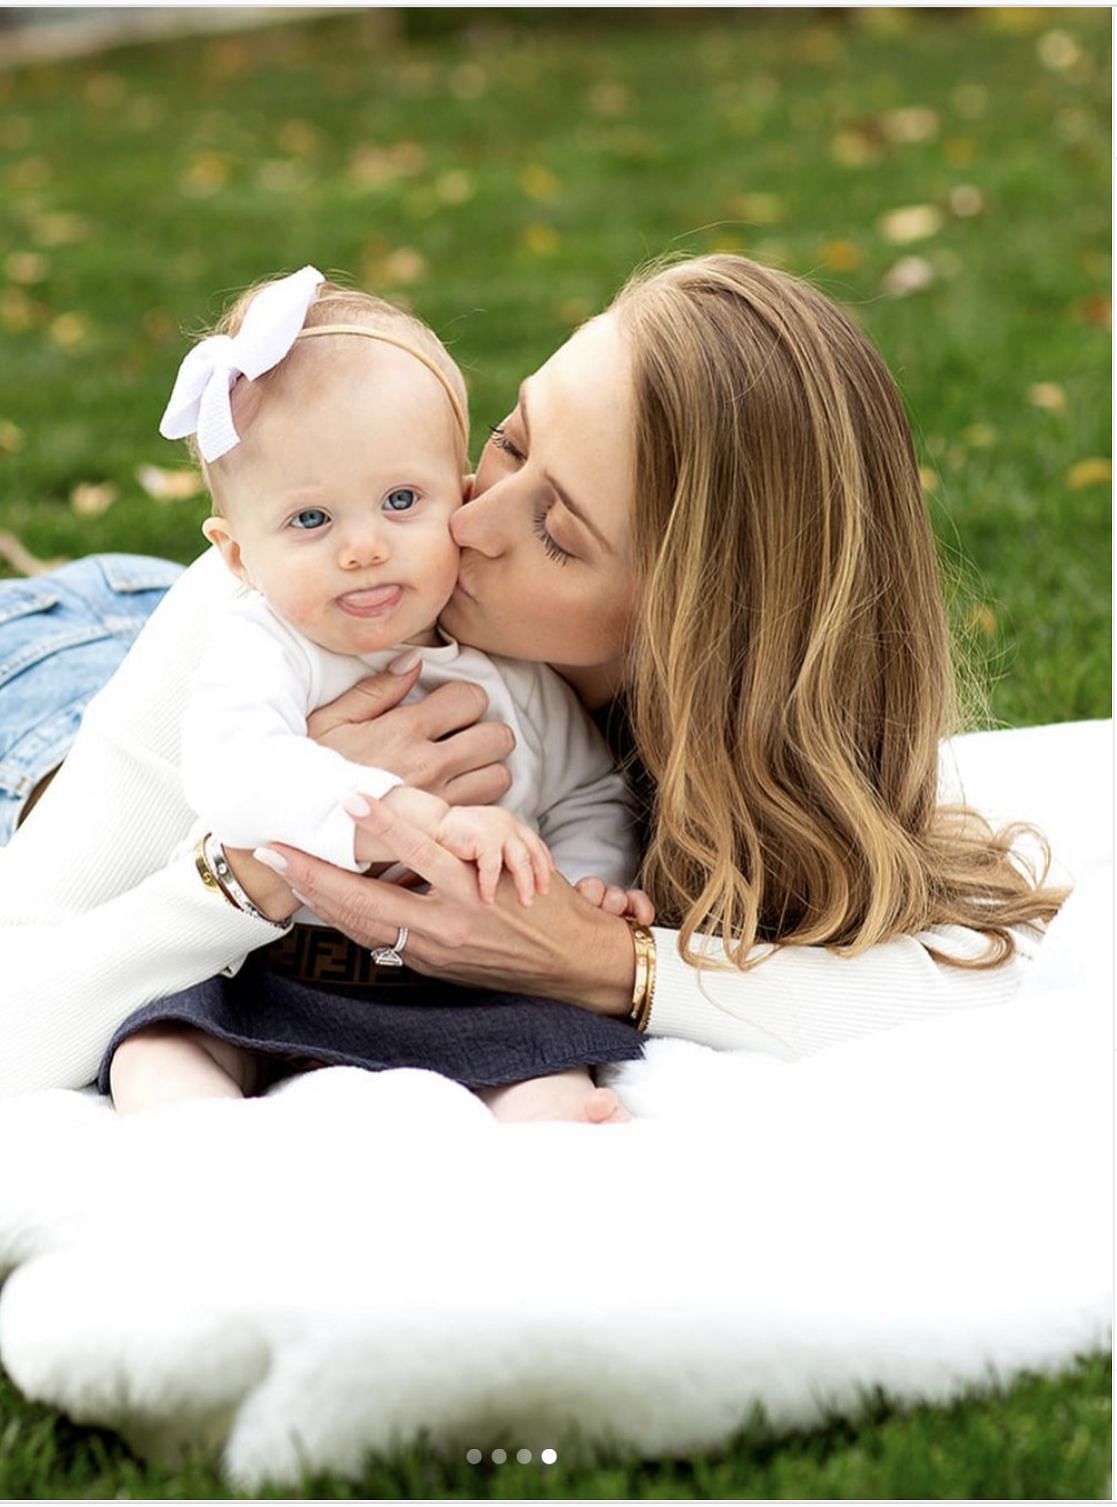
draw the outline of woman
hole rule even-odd
[[[641,881],[657,907],[654,986],[639,938],[609,903],[596,910],[560,879],[526,911],[504,889],[495,907],[479,903],[469,868],[376,807],[366,822],[431,889],[426,895],[343,873],[293,852],[227,855],[259,918],[203,885],[189,850],[166,854],[183,836],[173,740],[157,709],[179,699],[211,589],[198,562],[169,596],[85,721],[73,754],[0,865],[0,915],[6,924],[0,1092],[88,1083],[114,1027],[138,1005],[238,965],[245,953],[273,942],[299,898],[361,947],[402,946],[411,970],[464,984],[539,995],[718,1047],[756,1047],[794,1058],[837,1040],[940,1011],[999,1002],[1015,991],[1039,930],[1063,898],[1012,862],[1009,833],[994,835],[975,815],[937,806],[939,740],[954,729],[954,688],[934,548],[904,410],[882,360],[846,316],[809,286],[738,257],[713,255],[637,275],[605,314],[583,326],[521,389],[517,406],[486,447],[470,503],[455,516],[462,582],[443,619],[448,632],[493,653],[551,661],[600,720],[644,796],[648,838]],[[475,724],[480,707],[395,707],[411,685],[386,676],[320,715],[315,735],[452,798],[479,800],[499,793],[499,728]],[[492,1094],[494,1108],[512,1118],[538,1113],[513,1082]],[[82,851],[60,870],[68,837]]]

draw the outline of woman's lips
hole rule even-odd
[[[383,586],[350,592],[336,599],[341,610],[349,615],[360,618],[369,618],[385,615],[397,605],[403,594],[403,587],[397,583]]]

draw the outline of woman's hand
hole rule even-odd
[[[511,776],[504,762],[515,746],[515,736],[505,723],[478,721],[488,710],[488,698],[480,684],[459,680],[441,686],[413,705],[399,706],[420,677],[421,661],[402,674],[385,671],[359,682],[339,698],[313,712],[308,719],[308,735],[354,762],[390,770],[412,787],[424,790],[453,805],[489,805],[499,800],[511,786]]]
[[[293,892],[324,921],[365,947],[392,946],[401,927],[409,929],[403,958],[416,971],[456,983],[565,1000],[604,1015],[627,1016],[635,978],[635,950],[628,923],[588,903],[555,871],[546,894],[537,893],[530,907],[521,906],[512,877],[502,874],[493,904],[480,899],[475,866],[456,857],[381,801],[370,799],[371,812],[357,823],[431,887],[426,895],[345,871],[278,843],[270,848],[286,865],[283,876]]]

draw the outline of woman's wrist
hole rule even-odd
[[[254,857],[252,851],[225,847],[225,857],[237,880],[254,904],[266,918],[278,924],[286,923],[300,906],[286,882],[280,875]]]
[[[630,927],[624,919],[596,909],[592,911],[591,930],[578,950],[577,957],[584,962],[584,976],[579,982],[576,1003],[598,1014],[623,1019],[628,1017],[631,1010],[636,973],[636,952]]]

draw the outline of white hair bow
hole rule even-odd
[[[325,277],[315,267],[309,266],[263,289],[253,299],[236,336],[215,335],[198,343],[183,360],[159,428],[164,437],[175,440],[196,433],[201,454],[207,462],[218,459],[240,442],[232,419],[230,392],[240,374],[253,380],[272,368],[289,352],[303,325],[308,308]]]

